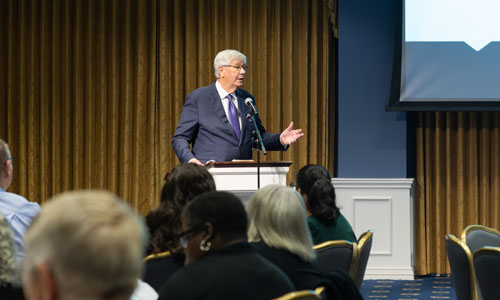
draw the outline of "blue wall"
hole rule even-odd
[[[394,40],[397,24],[396,18],[398,13],[395,0],[364,1],[360,0],[339,0],[338,76],[337,147],[336,177],[347,178],[407,178],[406,125],[406,112],[386,112],[384,107],[388,104],[390,93],[394,47]]]

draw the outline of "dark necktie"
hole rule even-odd
[[[238,139],[239,141],[241,132],[240,130],[239,121],[238,117],[237,110],[232,100],[232,95],[228,93],[227,97],[228,101],[228,116],[230,124],[235,132]]]

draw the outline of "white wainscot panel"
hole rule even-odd
[[[333,183],[336,189],[337,203],[342,213],[349,221],[358,237],[368,229],[372,229],[374,233],[372,249],[364,279],[414,279],[414,232],[413,179],[369,179],[333,178]]]

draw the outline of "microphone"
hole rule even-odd
[[[245,101],[244,101],[247,106],[251,112],[252,115],[257,115],[258,113],[257,109],[256,108],[253,103],[252,99],[250,98],[246,98]]]

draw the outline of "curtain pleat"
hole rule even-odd
[[[9,190],[41,203],[58,193],[69,190],[95,188],[109,190],[117,194],[143,214],[157,206],[164,175],[179,162],[173,152],[170,141],[176,127],[187,93],[215,81],[213,59],[217,52],[227,48],[238,49],[247,55],[249,70],[245,86],[256,98],[263,121],[269,132],[280,132],[293,120],[296,128],[302,128],[306,135],[285,153],[272,152],[263,160],[292,160],[291,179],[297,169],[308,163],[322,164],[333,170],[333,87],[331,33],[325,1],[319,0],[270,1],[216,0],[137,0],[84,1],[7,0],[0,2],[0,42],[6,47],[0,47],[0,137],[8,142],[14,156],[14,180]]]
[[[500,112],[421,112],[417,118],[417,170],[416,187],[417,241],[417,274],[422,275],[437,273],[450,273],[445,250],[445,235],[450,233],[458,236],[465,227],[471,224],[480,224],[499,229],[500,217],[498,212],[500,195],[498,186],[500,163],[498,157],[499,144]]]

